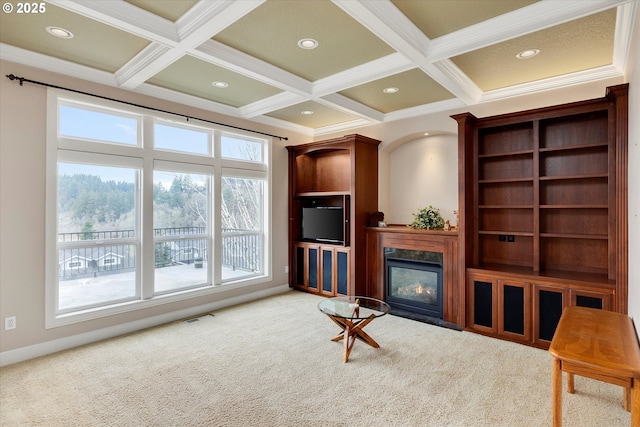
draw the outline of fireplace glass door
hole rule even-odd
[[[386,299],[392,308],[414,312],[442,319],[442,265],[439,263],[402,259],[386,258]]]

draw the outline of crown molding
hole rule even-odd
[[[413,107],[385,114],[384,121],[386,123],[404,119],[408,119],[455,109],[465,107],[468,105],[461,100],[454,98],[451,99],[440,101],[429,104]]]
[[[314,136],[318,136],[330,134],[339,132],[343,132],[352,131],[358,128],[368,126],[372,124],[369,120],[359,119],[357,120],[351,121],[328,126],[318,128],[317,127],[313,133]]]
[[[60,59],[54,58],[49,56],[0,43],[0,59],[56,73],[113,87],[118,87],[118,83],[112,73],[73,63]]]
[[[494,90],[483,93],[478,103],[483,103],[532,94],[565,87],[618,77],[622,78],[623,74],[618,68],[612,65],[608,65],[592,69],[555,77],[545,79],[532,82]]]
[[[633,1],[618,7],[618,10],[615,30],[613,60],[612,62],[615,67],[624,72],[627,63],[631,48],[632,33],[634,28],[636,11],[638,7],[638,1]]]
[[[453,57],[494,44],[560,24],[585,16],[615,7],[630,0],[564,0],[562,1],[540,1],[525,7],[493,18],[432,40],[429,46],[428,59],[433,62]]]

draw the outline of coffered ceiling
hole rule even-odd
[[[0,16],[0,58],[226,114],[313,135],[347,130],[503,98],[623,75],[637,0],[265,0],[48,0],[38,13],[18,13],[16,2]],[[47,32],[46,27],[56,27],[72,32],[73,38],[58,38]],[[302,49],[298,43],[305,38],[318,41],[315,49]],[[518,52],[539,51],[529,59],[517,59]]]

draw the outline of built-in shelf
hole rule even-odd
[[[328,296],[339,295],[366,295],[363,280],[356,281],[356,277],[364,277],[366,265],[365,230],[369,216],[378,210],[378,140],[354,134],[338,138],[287,147],[289,154],[289,247],[290,285],[297,289]],[[338,207],[343,209],[344,223],[343,241],[328,242],[320,238],[302,238],[302,214],[303,208],[319,207]]]
[[[625,312],[628,304],[627,203],[627,85],[608,87],[606,97],[563,105],[479,119],[468,113],[451,116],[458,122],[460,183],[459,194],[461,270],[466,272],[466,327],[474,331],[546,348],[563,308],[568,305],[585,305]]]

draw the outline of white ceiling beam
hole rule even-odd
[[[522,8],[490,19],[432,40],[426,53],[429,61],[434,62],[453,57],[491,45],[564,23],[585,16],[609,9],[628,2],[631,0],[568,0],[558,1],[543,0]]]
[[[196,48],[192,49],[189,53],[193,56],[219,66],[283,90],[291,91],[299,95],[306,96],[311,96],[312,84],[306,80],[266,62],[234,49],[212,39],[206,41]]]
[[[367,106],[344,96],[337,93],[332,93],[320,98],[316,99],[317,102],[335,109],[367,120],[371,122],[382,122],[384,118],[384,113]]]
[[[316,97],[321,97],[331,93],[336,92],[360,85],[415,68],[415,63],[401,53],[393,53],[386,56],[335,74],[313,82],[313,95]]]
[[[216,34],[264,2],[266,0],[247,0],[239,2],[227,0],[221,1],[200,1],[188,12],[183,15],[175,24],[180,37],[180,42],[162,55],[152,58],[143,57],[148,52],[144,51],[139,54],[142,58],[135,57],[116,73],[116,77],[123,87],[131,89],[141,84],[183,56],[189,51],[202,44]],[[139,67],[141,63],[147,64],[143,67]]]
[[[238,110],[242,117],[251,118],[285,108],[309,100],[309,97],[300,95],[290,92],[285,92],[263,99],[241,107]]]
[[[333,0],[333,2],[360,23],[396,50],[415,62],[416,66],[420,68],[438,83],[455,96],[470,104],[477,102],[481,93],[480,89],[469,79],[462,79],[457,68],[449,67],[435,67],[425,54],[430,48],[432,41],[421,31],[402,13],[388,0],[367,1]],[[455,75],[446,75],[448,70],[456,71]],[[464,81],[463,86],[458,83]]]
[[[102,1],[80,0],[48,0],[49,3],[113,27],[120,29],[136,36],[167,45],[176,45],[179,41],[179,37],[174,23],[170,21],[123,1]]]

